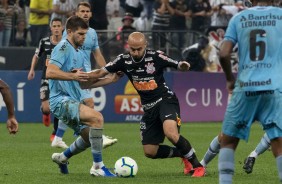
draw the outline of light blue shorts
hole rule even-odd
[[[259,121],[270,139],[270,140],[278,137],[282,137],[282,92],[276,90],[274,91],[267,91],[245,92],[233,92],[231,100],[227,107],[224,119],[222,128],[222,132],[227,135],[239,138],[248,141],[251,124],[255,121]]]
[[[66,101],[60,102],[52,113],[59,119],[63,121],[68,126],[72,129],[74,130],[74,134],[77,135],[79,135],[81,130],[89,126],[87,126],[81,123],[80,119],[79,110],[81,103],[77,101],[71,100]]]
[[[83,89],[85,90],[81,90],[81,98],[80,99],[81,101],[85,99],[92,98],[94,97],[91,95],[91,91],[88,89]]]

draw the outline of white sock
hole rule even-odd
[[[93,162],[93,165],[95,169],[99,169],[103,167],[104,165],[103,161],[101,162]]]
[[[254,151],[252,151],[249,156],[250,157],[252,157],[257,158],[258,154]]]

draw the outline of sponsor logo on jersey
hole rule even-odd
[[[153,58],[151,57],[147,57],[149,58],[145,58],[145,62],[152,61],[153,61]]]
[[[136,72],[141,73],[139,72],[144,72],[144,69],[138,68],[140,69],[136,70]]]
[[[147,54],[155,54],[155,51],[153,51],[149,50],[148,52],[147,50]]]
[[[153,90],[157,88],[158,86],[155,80],[151,80],[147,81],[133,81],[133,84],[136,89],[140,91],[144,91]]]
[[[131,72],[135,69],[127,69],[127,72]]]
[[[129,54],[124,54],[126,55],[122,55],[124,56],[122,57],[126,59],[131,57],[130,56]]]
[[[178,61],[172,59],[167,56],[166,56],[162,54],[157,55],[164,60],[175,64],[178,64]]]
[[[240,82],[240,87],[244,87],[255,86],[262,86],[271,85],[272,83],[271,79],[269,79],[265,81],[252,81],[250,80],[246,82],[240,81],[239,84]]]
[[[282,15],[276,15],[272,13],[267,14],[269,15],[259,15],[249,14],[245,16],[241,16],[240,20],[241,22],[242,28],[253,27],[270,26],[276,26],[276,21],[278,20],[282,20]]]
[[[62,51],[64,51],[66,49],[66,45],[67,43],[65,41],[64,43],[59,50]]]
[[[125,64],[127,64],[131,65],[132,63],[132,61],[130,60],[127,61],[126,59]]]
[[[247,97],[252,96],[267,95],[274,94],[274,90],[269,90],[265,91],[246,91],[245,94]]]
[[[156,101],[142,105],[142,106],[144,110],[148,110],[155,106],[157,104],[161,101],[162,101],[162,98],[157,99]]]

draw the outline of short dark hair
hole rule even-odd
[[[78,3],[78,4],[76,8],[76,11],[78,11],[79,7],[82,6],[89,7],[87,8],[91,9],[91,7],[90,3],[86,2],[82,2]]]
[[[66,29],[69,29],[74,32],[75,31],[79,29],[77,28],[87,29],[89,28],[88,24],[81,18],[77,16],[72,16],[67,20],[66,25]]]
[[[52,24],[54,21],[58,21],[62,23],[62,19],[58,17],[54,17],[51,21],[50,23]]]

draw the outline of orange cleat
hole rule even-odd
[[[55,137],[55,134],[51,134],[50,139],[50,140],[52,143]]]
[[[190,174],[193,169],[193,167],[191,163],[185,158],[182,158],[182,162],[184,163],[184,167],[183,171],[185,175],[186,175]]]
[[[204,177],[206,173],[205,168],[203,167],[196,167],[198,168],[194,168],[194,172],[192,176],[193,177]]]
[[[49,127],[51,123],[51,115],[49,114],[43,114],[43,124],[47,127]]]

